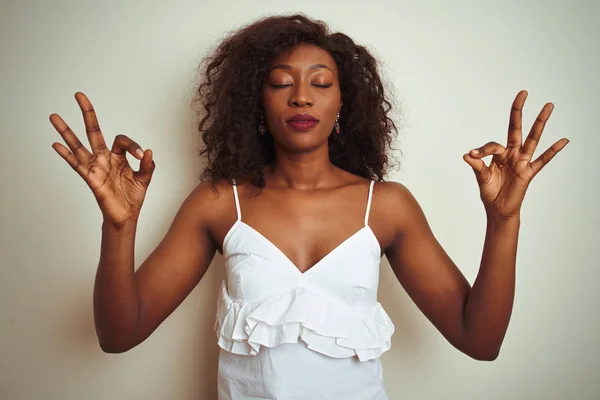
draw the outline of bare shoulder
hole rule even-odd
[[[373,196],[375,201],[379,204],[379,207],[388,217],[393,218],[404,217],[411,214],[418,208],[420,208],[415,198],[408,188],[404,184],[393,181],[383,181],[376,183]]]
[[[411,192],[404,184],[393,181],[382,181],[375,184],[373,193],[371,217],[371,224],[377,233],[378,231],[382,246],[385,251],[390,250],[395,246],[403,235],[416,227],[423,227],[425,220],[421,207]]]
[[[197,201],[204,201],[213,202],[218,200],[224,190],[228,190],[232,187],[230,183],[223,179],[224,180],[213,181],[209,180],[200,182],[192,191],[190,194],[190,197]]]
[[[215,215],[219,215],[220,208],[224,207],[226,203],[223,194],[231,190],[231,184],[224,180],[217,181],[204,181],[199,183],[191,192],[181,207],[187,207],[200,217],[202,217],[207,221],[213,220]]]
[[[408,189],[404,184],[394,181],[379,181],[375,184],[380,197],[384,198],[404,196],[410,193]]]

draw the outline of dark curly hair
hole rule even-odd
[[[354,174],[371,179],[382,180],[390,165],[389,150],[398,132],[395,124],[388,114],[393,106],[384,93],[384,87],[378,72],[377,61],[365,47],[356,44],[351,38],[341,33],[330,33],[325,22],[312,20],[301,14],[287,16],[274,16],[263,18],[228,35],[201,64],[204,69],[194,102],[201,102],[203,116],[198,125],[205,147],[199,153],[207,156],[207,165],[200,179],[214,181],[225,179],[231,183],[234,178],[237,183],[248,181],[260,188],[264,187],[263,166],[274,162],[274,144],[271,134],[259,135],[258,128],[263,110],[261,93],[263,86],[268,76],[270,61],[281,52],[301,43],[314,44],[329,52],[335,61],[339,72],[339,82],[343,107],[339,120],[341,134],[329,136],[329,153],[332,164]]]

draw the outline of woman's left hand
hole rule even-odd
[[[551,114],[554,107],[552,103],[545,104],[532,127],[524,143],[522,143],[522,109],[528,93],[523,90],[518,93],[512,105],[508,133],[507,147],[495,142],[490,142],[464,155],[463,159],[473,168],[480,190],[480,195],[488,216],[503,218],[519,217],[521,205],[529,184],[536,174],[559,152],[565,147],[569,140],[565,138],[559,140],[532,162],[533,154],[537,146],[545,125]],[[489,166],[485,165],[483,158],[489,155],[493,156]]]

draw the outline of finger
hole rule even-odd
[[[72,167],[75,171],[81,175],[84,173],[84,168],[79,159],[72,153],[63,145],[56,142],[52,144],[53,149]]]
[[[132,155],[136,158],[141,160],[144,155],[143,149],[135,141],[124,135],[120,134],[116,136],[111,149],[111,152],[117,155],[124,157],[126,153],[130,153]]]
[[[146,188],[149,184],[153,173],[155,168],[155,164],[153,160],[152,161],[153,155],[152,150],[148,149],[144,151],[144,155],[140,163],[140,169],[135,174],[138,179],[145,184]]]
[[[535,161],[531,163],[531,167],[535,175],[559,152],[569,143],[569,140],[565,138],[562,138],[554,144],[538,157]]]
[[[535,151],[537,147],[544,128],[546,123],[550,116],[553,110],[554,106],[552,103],[547,103],[542,109],[538,115],[521,149],[521,153],[528,155],[528,160],[531,160]]]
[[[108,150],[105,143],[104,138],[101,132],[95,111],[89,99],[82,92],[76,92],[75,97],[82,111],[87,135],[93,154],[99,154]]]
[[[80,141],[70,128],[59,115],[55,114],[51,114],[49,118],[52,124],[61,136],[71,151],[79,160],[84,161],[88,160],[91,156],[91,154]]]
[[[513,102],[511,108],[508,131],[507,148],[515,148],[520,149],[522,142],[522,109],[524,105],[526,99],[528,95],[527,91],[523,90],[518,93]]]
[[[499,156],[503,155],[507,149],[500,144],[496,142],[489,142],[484,145],[478,148],[471,150],[468,154],[473,158],[479,159],[490,155]]]
[[[472,168],[476,177],[477,182],[481,185],[486,182],[489,176],[489,169],[481,159],[472,157],[470,154],[463,154],[463,160],[469,164]]]

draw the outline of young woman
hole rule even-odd
[[[462,156],[475,173],[488,222],[480,270],[472,288],[436,240],[416,200],[402,184],[383,181],[396,128],[388,114],[391,108],[377,70],[376,61],[366,50],[341,33],[331,34],[323,23],[297,15],[262,19],[228,36],[207,60],[204,78],[197,92],[205,113],[200,123],[208,163],[200,183],[184,201],[163,241],[134,273],[134,244],[138,218],[155,166],[151,152],[124,135],[117,136],[110,150],[105,143],[92,104],[82,92],[74,95],[83,113],[90,152],[57,114],[49,119],[69,147],[54,142],[53,147],[92,189],[104,217],[101,253],[94,290],[94,316],[100,345],[105,352],[124,352],[144,341],[186,297],[202,278],[217,251],[225,257],[226,276],[219,295],[215,329],[220,349],[218,382],[220,399],[386,399],[379,356],[389,348],[394,325],[377,300],[380,258],[385,255],[400,282],[419,308],[453,346],[476,360],[494,360],[498,355],[510,318],[514,298],[515,264],[521,204],[530,181],[569,141],[561,139],[532,162],[533,154],[554,105],[545,104],[523,143],[520,114],[528,93],[520,91],[511,106],[507,145],[490,142]],[[126,160],[127,152],[141,161],[139,171],[133,171]],[[481,159],[492,156],[489,166]]]

